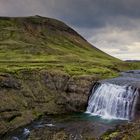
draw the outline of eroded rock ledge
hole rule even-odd
[[[97,82],[98,78],[94,76],[79,76],[73,77],[61,72],[52,72],[44,70],[37,70],[31,71],[27,70],[23,70],[13,74],[0,74],[0,99],[1,97],[0,106],[0,133],[1,135],[18,127],[26,124],[31,122],[36,118],[44,113],[49,114],[56,114],[74,112],[80,112],[85,110],[88,98],[89,92],[92,86],[94,81]]]

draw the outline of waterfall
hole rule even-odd
[[[93,87],[91,96],[90,96],[86,113],[89,113],[93,115],[97,115],[103,117],[101,118],[110,119],[116,119],[129,120],[133,118],[137,96],[138,95],[138,91],[136,88],[129,86],[121,86],[113,84],[108,83],[104,83],[100,84],[98,83]]]

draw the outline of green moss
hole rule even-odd
[[[68,30],[68,29],[72,31],[68,26],[61,22],[56,20],[37,16],[36,17],[20,18],[0,18],[0,31],[1,35],[0,40],[0,72],[14,72],[18,70],[25,69],[34,69],[39,68],[54,69],[56,68],[60,70],[65,71],[73,75],[89,73],[92,73],[90,69],[88,70],[82,70],[88,64],[86,63],[90,62],[96,65],[96,61],[104,61],[104,57],[108,62],[106,63],[111,63],[110,59],[118,61],[104,53],[103,53],[96,49],[91,47],[88,43],[81,38],[76,32],[71,33],[67,32],[62,32]],[[98,58],[98,60],[93,60]],[[86,65],[83,65],[83,61],[84,63]],[[61,65],[62,67],[57,66]]]
[[[0,40],[0,72],[6,72],[15,73],[18,71],[25,69],[31,70],[38,69],[54,70],[56,69],[63,72],[66,72],[71,75],[98,75],[102,77],[112,77],[116,76],[119,71],[130,69],[135,69],[140,68],[140,63],[125,63],[117,59],[112,57],[92,46],[79,35],[65,24],[57,20],[38,16],[33,17],[21,18],[0,18],[0,35],[1,33]]]
[[[116,137],[119,133],[120,132],[114,132],[110,134],[106,134],[102,136],[102,140],[111,140]]]
[[[43,113],[33,109],[32,112],[33,116],[35,116],[35,118],[40,118],[43,114]]]
[[[134,138],[131,139],[133,140],[140,140],[140,134],[136,134],[134,137]]]

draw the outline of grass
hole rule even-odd
[[[36,17],[16,18],[7,18],[1,17],[0,20],[0,72],[14,72],[18,71],[22,69],[39,69],[56,70],[60,70],[66,72],[71,75],[100,75],[106,77],[115,76],[120,71],[130,69],[135,69],[140,68],[140,64],[125,63],[115,58],[110,56],[94,47],[85,40],[77,33],[72,29],[65,24],[57,20],[35,16]]]

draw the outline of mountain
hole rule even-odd
[[[75,31],[64,23],[58,20],[39,16],[32,16],[30,17],[0,17],[0,63],[1,63],[0,67],[0,71],[14,71],[27,68],[36,69],[41,69],[43,68],[51,70],[58,70],[63,71],[71,75],[92,74],[102,74],[113,75],[114,71],[121,71],[120,65],[124,62],[111,56],[107,54],[93,46],[89,43],[81,36]]]

